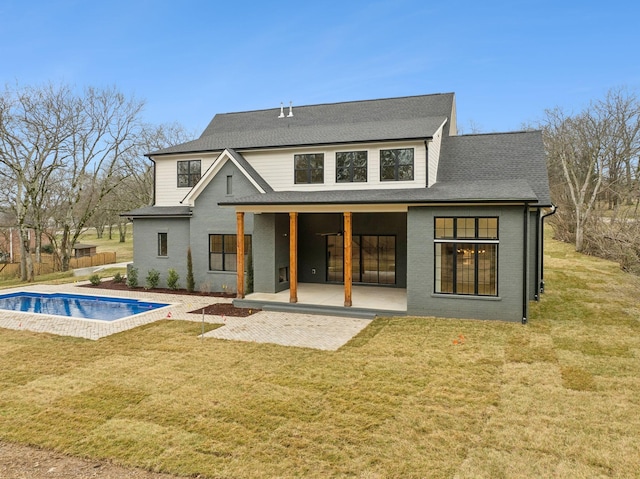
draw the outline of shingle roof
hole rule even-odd
[[[256,183],[266,192],[271,192],[274,190],[272,188],[253,167],[241,154],[230,148],[226,150],[229,152],[229,153]]]
[[[147,206],[119,214],[121,215],[119,216],[136,218],[149,217],[190,217],[192,213],[190,206]]]
[[[220,205],[314,205],[345,204],[399,204],[426,203],[485,202],[532,202],[537,200],[536,195],[525,179],[517,180],[492,180],[449,182],[435,185],[430,188],[358,190],[342,190],[306,192],[300,191],[283,191],[264,194],[259,194],[220,203]]]
[[[477,182],[491,180],[507,182],[525,179],[535,193],[539,203],[545,206],[551,205],[544,145],[540,131],[454,136],[443,138],[437,178],[437,184],[447,184],[451,182]],[[491,196],[492,192],[487,190],[486,195]]]
[[[278,118],[281,108],[244,112],[220,114],[215,116],[200,137],[196,140],[153,152],[150,156],[178,153],[212,151],[222,150],[226,148],[243,149],[387,140],[400,139],[430,138],[445,121],[450,118],[454,109],[454,93],[428,95],[293,107],[293,118],[287,117],[289,109],[285,107],[285,118]]]

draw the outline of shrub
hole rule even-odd
[[[168,269],[167,285],[169,289],[174,290],[178,288],[179,284],[178,285],[179,275],[174,268]]]
[[[153,289],[157,287],[159,282],[160,276],[160,272],[154,269],[150,269],[146,278],[146,283],[145,288],[148,289]]]
[[[120,272],[116,272],[113,278],[113,281],[116,283],[121,283],[125,280],[124,279]]]
[[[100,276],[98,274],[94,274],[89,277],[89,279],[90,283],[94,286],[96,286],[100,284],[101,280]]]
[[[54,248],[52,244],[44,244],[46,245],[42,245],[41,250],[42,253],[47,254],[53,254],[54,252]]]
[[[128,270],[127,279],[126,283],[129,288],[134,288],[138,286],[138,269],[134,267],[130,267]]]
[[[192,257],[191,248],[189,247],[187,251],[187,273],[186,280],[187,286],[186,284],[187,291],[192,292],[195,290],[195,282],[193,274],[193,270]]]

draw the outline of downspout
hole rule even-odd
[[[522,290],[523,296],[522,325],[527,324],[528,318],[528,277],[528,248],[529,240],[528,242],[529,220],[529,203],[525,201],[524,206],[523,241],[523,286]]]
[[[540,270],[540,277],[539,290],[540,294],[544,294],[544,219],[557,213],[557,206],[552,203],[550,212],[542,215],[540,220],[541,226],[541,247]]]

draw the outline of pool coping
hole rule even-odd
[[[268,343],[282,346],[308,348],[329,351],[337,351],[371,323],[371,319],[288,312],[260,311],[248,317],[230,317],[189,313],[215,303],[231,303],[233,299],[207,296],[154,293],[137,290],[104,290],[103,296],[131,298],[170,303],[168,307],[109,322],[0,310],[0,328],[96,340],[164,319],[193,321],[224,325],[204,334],[203,338],[258,343]],[[7,293],[17,291],[40,292],[67,292],[79,294],[78,287],[90,283],[86,281],[72,284],[23,286],[18,288],[8,288],[0,291]]]
[[[34,332],[76,337],[95,340],[163,319],[183,319],[193,321],[203,320],[201,315],[195,314],[189,312],[217,302],[232,302],[229,299],[205,296],[194,296],[154,293],[139,291],[102,290],[97,295],[94,291],[90,294],[79,291],[79,287],[89,282],[82,282],[73,284],[24,286],[0,290],[0,294],[9,294],[18,292],[41,293],[45,294],[60,293],[133,299],[167,304],[168,306],[111,321],[53,315],[5,310],[0,310],[0,328],[30,331]],[[221,318],[207,315],[204,322],[217,323],[221,322]]]

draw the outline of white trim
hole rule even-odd
[[[193,207],[195,201],[209,183],[217,174],[222,168],[227,161],[231,160],[238,169],[252,184],[261,194],[267,193],[255,180],[238,162],[229,151],[226,149],[219,154],[212,164],[202,176],[200,180],[196,183],[183,199],[180,203]]]

